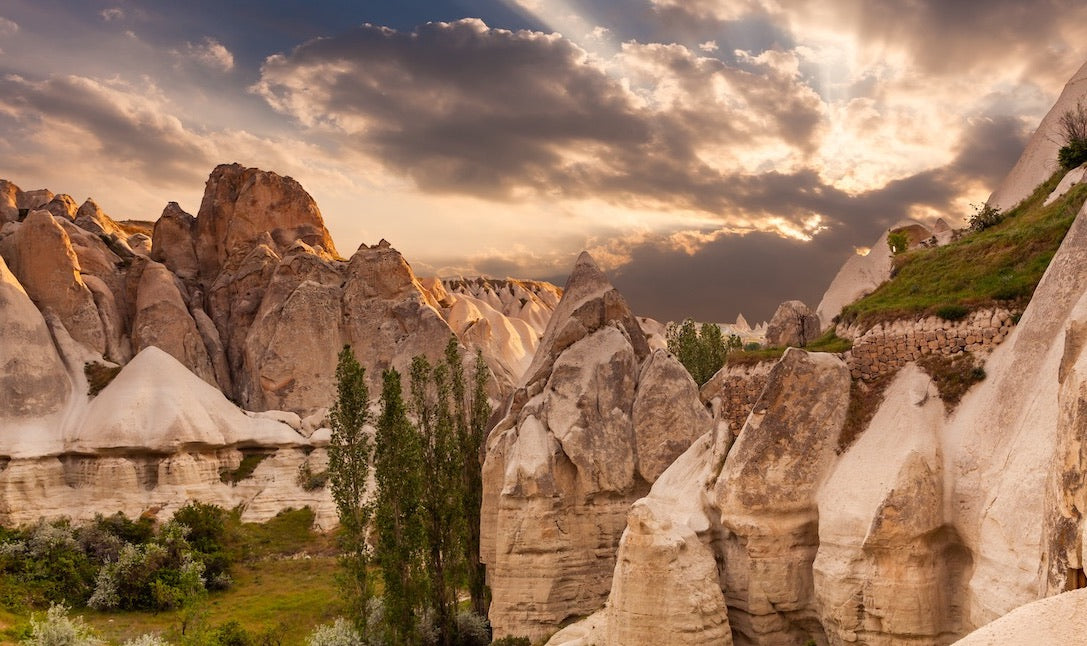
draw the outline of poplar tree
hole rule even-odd
[[[384,588],[385,631],[390,643],[399,644],[419,643],[418,618],[425,601],[426,575],[422,562],[424,540],[420,504],[420,494],[424,477],[420,437],[408,418],[403,399],[400,374],[393,368],[383,372],[380,416],[376,426],[374,465],[376,487],[374,507],[375,546],[374,560],[381,572]]]
[[[366,538],[370,515],[367,493],[367,488],[372,448],[372,442],[364,427],[369,420],[369,397],[364,370],[355,358],[349,345],[345,345],[339,354],[336,371],[337,397],[330,410],[331,437],[328,450],[331,493],[336,504],[340,522],[341,574],[341,587],[360,631],[365,634],[367,614],[367,603],[372,596],[372,584],[368,572],[370,556]]]

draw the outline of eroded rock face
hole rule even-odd
[[[698,440],[657,480],[648,496],[636,502],[628,513],[627,526],[619,547],[611,594],[606,608],[598,614],[603,615],[603,626],[589,643],[612,646],[733,644],[724,594],[717,584],[719,568],[713,542],[719,537],[719,522],[711,501],[713,492],[709,486],[724,459],[728,439],[708,432]],[[568,643],[561,638],[550,643]]]
[[[334,370],[339,350],[343,344],[340,328],[341,323],[342,277],[333,262],[324,259],[304,243],[298,242],[281,260],[274,272],[246,340],[245,361],[247,371],[242,380],[246,406],[256,410],[270,409],[295,411],[305,417],[328,405],[335,388]]]
[[[206,346],[184,300],[176,278],[164,265],[151,261],[143,260],[144,267],[138,272],[138,283],[132,334],[133,350],[138,353],[145,348],[155,346],[165,351],[206,382],[218,386],[216,378]]]
[[[835,357],[790,348],[770,372],[767,385],[734,444],[725,424],[700,438],[658,478],[649,495],[632,506],[618,556],[611,593],[606,608],[597,615],[590,639],[579,643],[633,646],[667,643],[803,644],[810,638],[823,639],[811,568],[818,546],[818,515],[816,492],[835,464],[835,449],[847,408],[850,378],[845,364]],[[558,635],[549,644],[573,646],[577,642]]]
[[[424,280],[423,286],[440,306],[440,312],[454,332],[470,350],[479,350],[488,362],[488,366],[499,382],[503,396],[509,393],[520,381],[534,356],[552,313],[561,296],[561,290],[550,283],[509,279],[501,280],[481,277],[472,279]]]
[[[176,202],[169,202],[155,224],[152,237],[151,259],[162,263],[183,280],[194,280],[198,275],[199,269],[194,240],[195,218],[180,208]]]
[[[732,628],[752,644],[802,643],[811,635],[821,634],[811,570],[818,545],[818,512],[815,498],[818,486],[834,466],[838,437],[846,416],[851,378],[847,366],[835,356],[789,349],[770,373],[766,388],[729,453],[713,489],[723,531],[723,584],[729,608]]]
[[[67,234],[48,211],[32,211],[16,232],[3,240],[2,251],[9,267],[39,309],[52,309],[59,317],[74,338],[96,352],[104,353],[106,349],[105,336],[92,294],[80,276],[80,266]]]
[[[710,418],[697,399],[697,391],[689,376],[676,374],[674,359],[665,354],[650,359],[648,345],[628,306],[586,254],[581,254],[526,377],[508,402],[505,416],[490,435],[484,469],[483,552],[492,591],[491,620],[497,635],[527,635],[536,640],[550,634],[569,618],[590,613],[601,607],[609,590],[616,549],[630,503],[647,492],[652,479],[696,437],[709,430]],[[668,396],[677,398],[674,419],[646,408],[652,402]]]
[[[885,402],[865,433],[843,457],[819,495],[819,549],[813,566],[823,625],[832,643],[861,642],[871,644],[947,644],[962,631],[965,576],[971,565],[970,553],[961,543],[953,524],[944,517],[944,473],[939,431],[943,423],[943,406],[929,377],[912,364],[899,373],[885,395]]]
[[[267,234],[272,242],[271,247],[279,254],[299,240],[313,247],[321,246],[326,253],[336,256],[336,251],[316,204],[306,191],[293,179],[253,168],[245,168],[238,164],[216,166],[208,180],[195,227],[196,251],[202,274],[206,279],[213,279],[226,264],[228,257],[241,255],[254,246],[254,241]],[[267,244],[266,239],[255,244]]]
[[[0,417],[45,417],[62,410],[71,395],[71,385],[64,365],[55,348],[45,321],[4,261],[0,257],[0,328],[3,332],[0,352]]]
[[[802,301],[786,301],[779,306],[766,329],[765,335],[767,344],[776,347],[802,347],[814,340],[819,336],[821,328],[819,317],[812,312]]]

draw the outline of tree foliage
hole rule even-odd
[[[905,251],[908,249],[909,240],[907,234],[901,231],[888,233],[887,243],[891,253],[896,255]]]
[[[1058,126],[1060,135],[1063,140],[1063,144],[1058,153],[1059,162],[1064,170],[1075,168],[1087,162],[1087,107],[1082,102],[1078,102],[1076,106],[1065,111],[1058,119]]]
[[[479,528],[482,497],[482,445],[491,410],[486,395],[489,371],[478,353],[472,376],[467,376],[456,339],[452,337],[441,360],[433,364],[422,355],[412,360],[408,398],[404,399],[400,374],[390,368],[384,375],[374,454],[374,475],[376,486],[373,504],[374,564],[379,568],[384,583],[380,631],[390,644],[438,643],[446,646],[479,640],[465,626],[474,625],[456,610],[459,596],[466,589],[476,617],[485,615],[487,600],[484,571],[479,559]],[[369,635],[380,630],[371,625]]]
[[[726,363],[728,351],[742,347],[742,342],[738,336],[730,335],[726,340],[718,324],[704,323],[699,327],[690,319],[685,319],[681,324],[670,323],[666,332],[667,348],[685,367],[699,386],[704,384]]]
[[[361,628],[365,629],[366,603],[372,595],[372,585],[368,572],[370,557],[366,536],[371,513],[367,493],[370,463],[373,451],[372,442],[365,428],[369,420],[369,395],[365,380],[365,371],[358,362],[349,346],[345,345],[339,354],[336,371],[337,395],[330,412],[331,437],[328,450],[331,493],[336,504],[340,522],[341,560],[343,568],[342,586],[345,596]]]

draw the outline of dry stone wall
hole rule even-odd
[[[700,397],[703,403],[710,407],[715,419],[727,420],[729,429],[735,434],[742,428],[755,403],[765,387],[771,369],[777,360],[750,364],[727,364],[706,383],[700,388]]]
[[[1006,308],[990,308],[976,311],[957,321],[948,321],[933,315],[916,321],[902,320],[881,324],[862,332],[856,327],[839,325],[836,331],[839,337],[853,339],[853,349],[844,355],[854,378],[869,379],[895,371],[912,361],[931,354],[955,355],[964,352],[986,355],[1004,340],[1015,324],[1015,315]]]

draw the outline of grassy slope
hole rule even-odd
[[[338,569],[333,537],[311,531],[313,515],[309,509],[302,509],[283,513],[264,524],[240,523],[235,517],[228,527],[233,535],[232,546],[239,560],[232,568],[233,585],[227,590],[209,595],[204,606],[207,624],[214,627],[234,619],[254,635],[273,630],[283,644],[301,644],[316,625],[328,622],[343,612],[335,579]],[[119,643],[146,633],[169,633],[181,624],[179,612],[98,612],[87,609],[76,609],[71,614],[80,615],[111,643]],[[0,644],[17,644],[16,639],[29,620],[28,614],[0,610]]]
[[[974,309],[999,301],[1021,307],[1027,302],[1087,196],[1087,185],[1081,184],[1050,206],[1043,208],[1042,203],[1063,176],[1057,172],[1026,200],[1010,212],[1004,222],[978,233],[968,234],[946,246],[929,249],[917,249],[896,256],[894,277],[869,295],[843,309],[841,320],[868,326],[880,321],[929,314],[944,306],[959,305]]]

